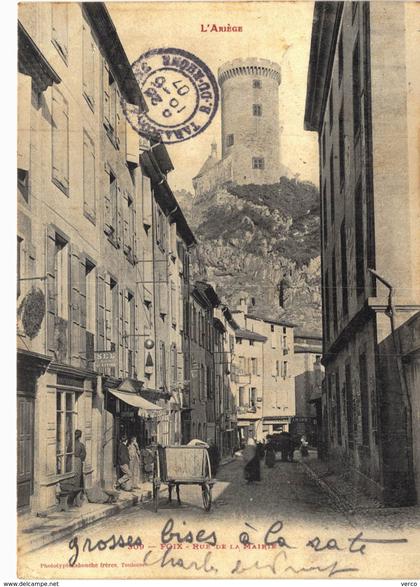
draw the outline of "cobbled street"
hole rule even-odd
[[[208,579],[235,575],[249,578],[257,576],[274,577],[352,578],[373,575],[380,578],[388,565],[387,574],[398,576],[398,569],[404,559],[403,571],[417,558],[418,548],[411,541],[413,516],[380,516],[377,512],[352,515],[337,510],[327,494],[307,475],[299,462],[285,464],[278,459],[273,470],[261,465],[262,482],[248,484],[243,480],[242,463],[239,459],[220,468],[214,488],[212,509],[207,514],[203,509],[199,486],[181,487],[182,505],[168,503],[166,489],[161,492],[158,513],[154,512],[152,502],[138,505],[28,556],[26,562],[31,569],[40,568],[40,576],[87,577],[98,565],[107,569],[110,577],[133,577],[137,576],[148,577],[159,576],[159,567],[170,566],[173,577],[192,577],[205,573]],[[129,536],[140,537],[142,545],[115,547],[115,540],[121,535],[126,544]],[[363,543],[364,539],[405,540],[396,544]],[[388,553],[385,563],[375,568],[375,559]],[[76,563],[72,568],[67,562],[72,559]],[[98,541],[107,541],[106,547]],[[205,567],[196,569],[197,564]]]

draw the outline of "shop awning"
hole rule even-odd
[[[111,393],[120,400],[138,409],[138,415],[143,417],[158,415],[165,409],[147,400],[140,395],[139,394],[127,391],[123,391],[118,389],[111,389],[110,387],[109,392]]]

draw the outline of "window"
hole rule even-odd
[[[348,313],[348,291],[347,268],[347,246],[346,233],[345,220],[343,220],[341,224],[340,230],[341,252],[341,272],[342,292],[342,296],[343,314],[345,317]]]
[[[337,282],[336,259],[336,254],[334,248],[332,256],[332,292],[333,310],[333,314],[334,332],[337,332],[338,322],[337,298]]]
[[[280,375],[280,361],[278,360],[276,360],[275,369],[275,373],[276,377],[279,377]]]
[[[17,169],[17,186],[19,192],[26,202],[28,202],[29,196],[29,171],[21,169]]]
[[[288,376],[288,363],[287,361],[283,361],[282,364],[282,370],[281,375],[283,379],[286,379]]]
[[[74,442],[75,416],[76,416],[75,405],[75,392],[63,391],[58,390],[56,396],[56,474],[63,474],[72,472],[73,468]]]
[[[345,145],[344,122],[344,103],[340,109],[339,120],[339,158],[340,180],[340,186],[342,190],[344,184],[345,178]]]
[[[94,110],[95,103],[95,99],[94,95],[95,91],[94,85],[95,75],[95,47],[90,30],[85,23],[83,26],[83,39],[82,41],[83,45],[82,49],[83,53],[83,65],[82,69],[83,85],[83,94],[90,107]]]
[[[157,211],[157,217],[156,236],[156,240],[162,251],[166,250],[165,249],[165,227],[164,222],[165,218],[160,208],[158,208]]]
[[[20,283],[21,275],[21,261],[22,257],[21,250],[23,239],[18,236],[17,237],[17,297],[19,297],[21,292],[21,287]]]
[[[264,158],[258,157],[253,157],[252,162],[252,168],[255,169],[264,169]]]
[[[166,374],[166,358],[165,343],[161,341],[159,344],[159,379],[160,387],[164,388],[165,389],[167,385]]]
[[[107,339],[108,343],[107,350],[115,350],[118,340],[119,305],[118,292],[118,284],[113,278],[109,278],[108,290],[106,298],[106,313],[107,317],[106,321]]]
[[[236,344],[241,345],[242,343],[242,339],[237,337],[235,339]]]
[[[126,334],[128,334],[127,341],[128,350],[127,355],[127,368],[129,377],[135,377],[135,359],[136,340],[135,336],[136,332],[135,305],[135,300],[134,296],[131,292],[127,291],[126,295],[127,301],[127,310],[125,319],[126,323]]]
[[[95,147],[92,140],[85,130],[83,133],[83,180],[84,202],[84,213],[91,221],[95,222],[96,204],[96,175],[95,152]]]
[[[261,117],[262,115],[262,105],[260,104],[253,104],[253,116],[256,116]]]
[[[254,340],[249,340],[249,344],[250,346],[254,346]]]
[[[175,344],[171,344],[171,363],[170,367],[171,371],[171,384],[176,387],[177,381],[177,349]]]
[[[262,87],[262,81],[260,80],[255,79],[254,78],[252,87],[256,89],[261,89]]]
[[[67,321],[69,317],[69,260],[68,243],[61,237],[57,233],[55,243],[55,270],[56,300],[57,316]]]
[[[357,38],[353,51],[352,62],[353,91],[353,125],[354,141],[358,138],[360,130],[361,120],[361,91],[360,68],[360,58],[359,39]]]
[[[69,130],[68,103],[61,93],[53,85],[52,102],[52,180],[67,196],[69,193]]]
[[[344,64],[344,57],[343,42],[343,38],[342,33],[341,33],[338,46],[338,67],[339,81],[339,85],[341,85],[342,80],[343,76]]]
[[[346,401],[346,405],[348,444],[350,449],[353,449],[354,441],[354,432],[355,428],[354,423],[354,416],[353,395],[351,373],[351,364],[349,361],[345,366],[345,379]]]
[[[356,187],[355,200],[355,252],[356,286],[357,296],[363,295],[365,284],[365,273],[364,250],[364,228],[363,199],[362,184],[360,179]]]
[[[104,124],[105,129],[114,147],[119,148],[119,143],[118,132],[120,120],[119,107],[119,94],[117,85],[112,74],[109,69],[108,65],[105,60],[103,63],[103,102]]]
[[[332,144],[331,148],[330,159],[330,195],[331,217],[331,223],[335,223],[335,193],[334,170],[334,149]]]
[[[251,358],[251,374],[254,375],[258,375],[258,365],[257,358],[253,358],[255,357]]]
[[[274,325],[270,325],[271,337],[271,346],[274,350],[276,347],[276,336],[275,327]]]
[[[288,349],[287,340],[287,335],[283,335],[282,340],[282,346],[283,350],[287,350]]]
[[[242,407],[248,405],[246,394],[245,387],[239,387],[239,405]]]
[[[322,208],[323,232],[324,247],[325,249],[327,243],[328,237],[328,216],[327,201],[326,182],[324,181],[322,193],[323,204]]]
[[[113,172],[110,169],[109,174],[109,190],[105,197],[105,233],[115,241],[117,234],[118,201],[118,188],[117,179]]]
[[[234,142],[234,134],[228,134],[226,138],[226,146],[229,147],[233,146]]]
[[[367,362],[366,353],[362,352],[359,357],[360,391],[361,404],[362,428],[362,444],[365,446],[369,446],[370,442],[369,406],[368,388],[367,369]]]
[[[96,276],[95,265],[87,259],[85,261],[86,291],[86,328],[88,332],[94,334],[96,329]]]
[[[60,55],[66,64],[68,59],[68,8],[66,3],[51,3],[52,19],[52,42]]]
[[[124,252],[130,262],[134,263],[135,245],[135,211],[133,199],[129,193],[125,192],[124,197],[122,200],[123,204],[123,222],[124,228],[123,232],[124,246]]]
[[[170,298],[171,318],[171,322],[173,327],[176,327],[177,321],[177,315],[176,294],[176,290],[175,285],[173,281],[171,281],[170,284]]]
[[[251,388],[250,403],[251,407],[256,408],[257,404],[257,389],[254,387]]]
[[[331,80],[331,87],[329,99],[329,120],[330,134],[331,132],[333,127],[334,121],[334,114],[333,95],[334,97],[333,90],[333,80]]]
[[[241,356],[238,358],[239,362],[239,370],[240,374],[246,374],[246,362],[245,357]]]
[[[325,330],[327,341],[330,337],[330,295],[329,276],[329,272],[327,271],[325,272],[324,289],[324,301],[325,309],[324,313],[325,321]]]
[[[337,370],[336,374],[335,379],[336,413],[337,435],[337,440],[339,445],[343,444],[342,443],[341,412],[341,407],[340,384],[339,373]]]

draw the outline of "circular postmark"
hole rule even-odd
[[[149,135],[160,135],[162,142],[172,144],[184,141],[193,137],[204,131],[210,124],[218,108],[219,91],[216,79],[208,67],[196,56],[184,50],[173,48],[160,48],[147,51],[132,64],[133,70],[147,104],[148,111],[139,113],[135,106],[125,104],[125,111],[130,123],[137,132]]]

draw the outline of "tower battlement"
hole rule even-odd
[[[276,81],[280,86],[281,80],[281,70],[278,64],[269,60],[258,58],[241,59],[239,58],[226,63],[218,69],[218,82],[221,87],[225,80],[238,76],[246,75],[260,78],[261,77],[271,78]]]

